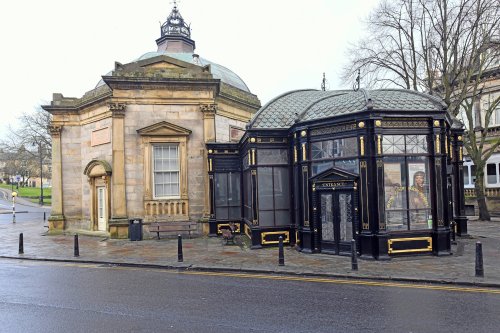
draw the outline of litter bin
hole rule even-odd
[[[143,238],[142,228],[143,226],[143,220],[138,218],[134,219],[130,219],[129,222],[129,227],[128,231],[130,240],[133,241],[141,241]]]

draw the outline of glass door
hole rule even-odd
[[[321,212],[320,211],[321,227],[321,248],[322,252],[330,252],[336,254],[349,254],[351,247],[350,243],[353,238],[353,212],[354,212],[352,191],[333,191],[320,194]]]
[[[101,231],[106,231],[106,194],[105,187],[97,187],[97,210],[98,230]]]

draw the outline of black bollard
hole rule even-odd
[[[351,260],[352,270],[358,270],[357,254],[356,247],[356,242],[353,238],[351,241]]]
[[[23,236],[23,233],[20,233],[19,238],[19,254],[24,254]]]
[[[475,270],[475,276],[478,277],[484,277],[483,258],[482,249],[482,245],[480,241],[476,242],[476,251]]]
[[[279,266],[284,266],[285,264],[284,252],[283,245],[283,237],[281,236],[279,236]]]
[[[183,258],[182,241],[182,237],[179,233],[178,238],[178,262],[183,262]]]
[[[79,247],[78,238],[78,234],[74,235],[74,255],[75,257],[79,257]]]
[[[43,221],[46,221],[46,212],[43,212]]]

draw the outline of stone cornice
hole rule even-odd
[[[209,87],[214,90],[217,95],[219,93],[220,79],[205,79],[193,78],[194,79],[165,78],[129,77],[103,76],[103,79],[111,89],[143,89],[152,90],[156,89],[193,90],[193,87],[200,86]]]

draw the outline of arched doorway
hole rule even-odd
[[[110,181],[112,172],[111,167],[108,162],[101,160],[93,160],[88,163],[83,173],[87,176],[87,178],[90,188],[89,201],[91,225],[91,230],[96,231],[108,232],[108,223],[110,216],[110,204],[111,200]]]

